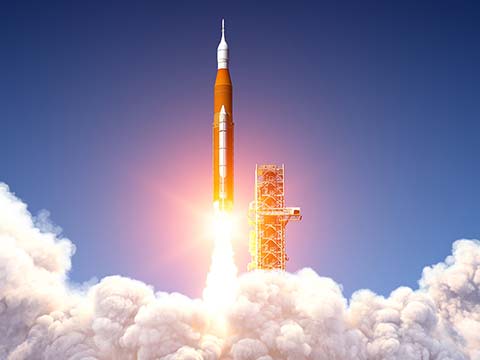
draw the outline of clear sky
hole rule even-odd
[[[116,273],[145,281],[160,290],[177,291],[199,297],[208,269],[212,244],[206,233],[205,219],[211,208],[211,131],[216,55],[221,17],[225,17],[234,86],[234,118],[236,125],[236,208],[241,228],[234,244],[237,265],[243,272],[248,261],[247,205],[253,196],[255,163],[286,163],[287,204],[303,207],[304,221],[288,225],[287,243],[290,271],[308,266],[344,285],[346,295],[365,287],[385,295],[400,285],[415,286],[423,267],[441,260],[450,253],[451,242],[459,238],[480,238],[480,10],[475,1],[287,2],[187,2],[135,1],[10,2],[0,5],[0,179],[27,203],[34,214],[44,207],[77,247],[70,278],[79,282]]]

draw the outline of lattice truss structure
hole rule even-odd
[[[249,212],[249,221],[252,229],[250,233],[250,244],[249,249],[252,260],[248,266],[248,270],[260,269],[267,270],[279,269],[280,270],[285,270],[288,258],[286,252],[285,227],[289,221],[298,221],[302,219],[301,211],[299,207],[285,207],[284,165],[257,165],[255,176],[255,200],[250,203]]]

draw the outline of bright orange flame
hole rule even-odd
[[[212,311],[218,314],[224,314],[233,302],[235,298],[237,289],[237,269],[234,262],[232,243],[232,236],[235,230],[235,223],[234,218],[231,213],[216,211],[214,215],[212,223],[214,242],[214,248],[212,256],[212,261],[209,274],[208,274],[206,287],[203,293],[203,297],[206,304]]]

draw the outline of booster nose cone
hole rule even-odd
[[[228,67],[229,55],[228,45],[225,39],[225,34],[224,19],[222,19],[222,36],[219,44],[217,50],[217,59],[218,69],[227,69]]]
[[[223,104],[220,111],[221,116],[222,115],[223,116],[227,114],[226,109],[225,111],[225,107]]]

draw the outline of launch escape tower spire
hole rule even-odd
[[[299,221],[303,218],[299,207],[285,207],[284,166],[270,165],[257,165],[255,176],[255,200],[250,204],[249,213],[250,224],[252,227],[250,234],[250,244],[249,248],[252,260],[248,266],[248,270],[260,269],[265,270],[272,270],[274,269],[285,270],[288,258],[286,254],[285,231],[285,227],[289,221]]]

